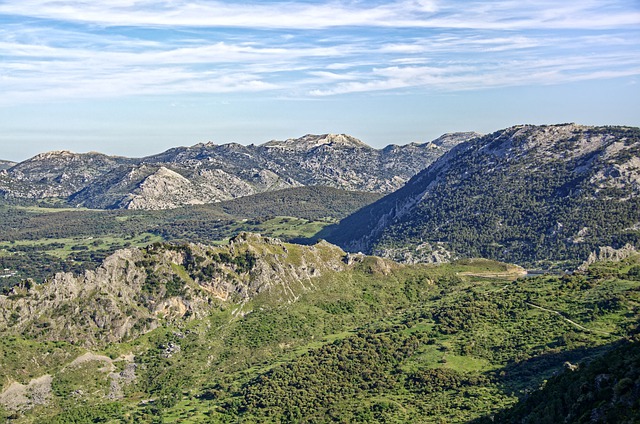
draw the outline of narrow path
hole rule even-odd
[[[548,309],[534,304],[529,302],[524,303],[528,305],[535,308],[548,312],[553,313],[559,316],[566,321],[578,328],[585,331],[603,334],[609,336],[612,334],[610,333],[598,330],[589,329],[567,318],[558,311]]]

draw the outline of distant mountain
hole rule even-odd
[[[119,157],[114,157],[94,152],[79,154],[67,151],[53,151],[37,155],[10,168],[6,173],[0,174],[0,194],[4,194],[4,197],[27,198],[33,199],[53,197],[66,197],[84,187],[111,170],[119,166],[129,163],[133,163],[135,160]]]
[[[8,169],[16,165],[18,163],[14,162],[5,160],[0,160],[0,171]]]
[[[77,154],[69,152],[53,152],[42,154],[21,163],[0,175],[0,194],[7,198],[40,199],[50,197],[66,198],[73,205],[95,208],[166,209],[186,205],[216,202],[268,191],[301,186],[320,185],[349,190],[386,193],[391,192],[402,186],[406,181],[455,145],[478,135],[474,133],[457,133],[445,135],[431,142],[420,144],[414,143],[402,146],[391,145],[381,150],[375,149],[348,135],[307,135],[301,138],[267,142],[261,145],[253,145],[201,143],[190,147],[178,147],[156,155],[137,159],[105,156],[97,153]]]
[[[349,250],[369,252],[408,262],[441,262],[457,257],[484,257],[530,265],[547,266],[549,261],[569,260],[573,264],[584,259],[599,246],[619,247],[629,243],[637,245],[640,239],[640,129],[625,127],[590,127],[571,124],[546,126],[519,125],[459,144],[409,181],[404,187],[344,219],[329,239]]]

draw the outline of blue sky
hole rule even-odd
[[[640,125],[640,2],[636,0],[506,0],[484,1],[434,0],[363,1],[358,0],[241,2],[192,0],[88,0],[0,0],[0,159],[23,160],[39,152],[51,150],[97,151],[128,156],[144,156],[172,147],[207,141],[257,143],[315,133],[348,133],[374,146],[430,141],[445,132],[464,131],[490,132],[513,124],[574,122],[592,125]]]

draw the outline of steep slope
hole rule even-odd
[[[640,129],[624,127],[589,127],[570,124],[549,126],[515,126],[456,146],[428,168],[418,174],[401,189],[345,219],[329,239],[349,250],[372,252],[405,261],[441,261],[456,257],[487,257],[523,264],[545,266],[548,261],[570,260],[574,265],[583,260],[599,246],[620,247],[627,243],[637,244],[640,238]]]
[[[486,424],[497,422],[508,424],[525,423],[557,423],[576,424],[588,422],[615,423],[636,423],[640,415],[640,338],[636,335],[632,340],[616,344],[615,349],[592,362],[574,366],[568,365],[565,371],[549,380],[541,390],[535,392],[512,408],[487,419],[477,420],[474,424]]]
[[[92,153],[80,155],[68,152],[55,152],[39,155],[0,174],[0,192],[7,198],[21,198],[38,199],[48,197],[66,197],[72,205],[96,208],[164,209],[186,205],[217,202],[263,192],[301,186],[326,186],[348,190],[375,192],[391,192],[455,145],[478,134],[472,133],[447,134],[431,143],[391,146],[377,150],[350,136],[333,134],[309,135],[299,138],[246,146],[234,143],[219,145],[209,143],[171,149],[160,154],[138,159],[115,158]]]

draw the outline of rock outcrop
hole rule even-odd
[[[580,271],[586,271],[591,264],[598,262],[618,262],[638,253],[634,245],[628,244],[627,243],[626,245],[618,249],[608,246],[603,246],[598,248],[597,252],[595,251],[591,252],[585,262],[582,263],[577,269]]]
[[[82,275],[59,273],[42,285],[23,284],[12,289],[8,296],[0,296],[0,332],[28,335],[39,340],[63,340],[88,347],[126,340],[158,327],[160,319],[171,321],[203,317],[213,308],[242,305],[259,294],[266,293],[277,302],[295,302],[300,294],[314,288],[314,280],[326,274],[346,270],[345,253],[340,248],[323,241],[311,246],[293,245],[255,234],[244,233],[232,239],[227,246],[153,244],[144,249],[123,249],[107,258],[101,266],[94,271],[87,271]]]

